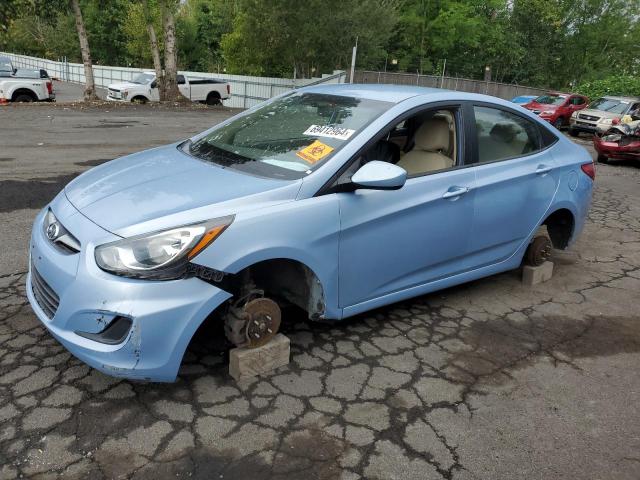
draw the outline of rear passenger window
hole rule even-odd
[[[540,150],[540,142],[537,125],[534,123],[519,116],[503,110],[486,107],[474,106],[479,162],[492,162],[526,155]]]

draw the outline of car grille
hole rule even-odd
[[[31,270],[31,288],[36,301],[49,319],[53,318],[59,306],[59,297],[51,287],[47,283],[38,272],[32,263]]]
[[[580,114],[579,113],[578,118],[591,121],[595,121],[599,120],[600,117],[593,116],[582,114]]]

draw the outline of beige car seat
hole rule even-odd
[[[417,130],[414,139],[414,148],[403,156],[400,160],[397,165],[405,169],[409,175],[421,174],[427,172],[449,168],[453,166],[453,159],[446,155],[452,150],[450,143],[451,136],[448,122],[445,118],[439,117],[434,117],[425,121]]]

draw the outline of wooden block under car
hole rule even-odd
[[[523,267],[522,277],[522,281],[524,285],[531,286],[547,281],[552,278],[554,263],[549,261],[545,261],[544,263],[538,266],[529,266],[527,265]]]
[[[288,364],[290,360],[290,342],[289,338],[282,334],[277,334],[274,338],[264,345],[260,347],[251,349],[247,348],[235,348],[230,351],[229,358],[229,374],[237,381],[246,378],[268,373],[277,368]]]

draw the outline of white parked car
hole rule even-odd
[[[47,78],[30,78],[8,77],[0,77],[0,100],[6,100],[12,102],[24,102],[47,101],[53,101],[55,97],[52,80]]]
[[[111,84],[108,87],[107,100],[126,102],[136,102],[145,103],[151,101],[159,101],[159,95],[155,72],[142,72],[131,81]],[[180,74],[177,77],[178,87],[182,95],[194,102],[203,102],[209,105],[221,104],[223,100],[230,98],[230,84],[221,80],[209,78],[188,78]]]

